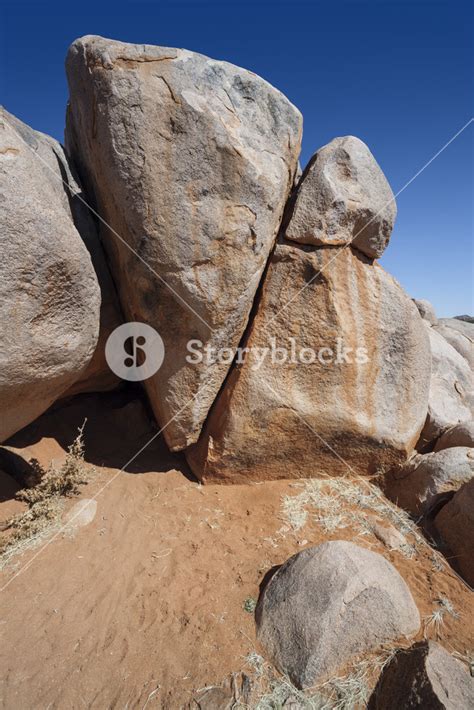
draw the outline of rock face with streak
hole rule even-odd
[[[66,61],[70,98],[67,122],[67,149],[73,154],[90,194],[94,193],[98,211],[114,231],[101,228],[125,315],[130,320],[141,320],[156,328],[164,340],[166,355],[160,371],[145,383],[152,407],[171,448],[177,451],[195,441],[210,407],[225,378],[230,362],[193,365],[186,362],[188,340],[195,339],[211,347],[237,347],[246,326],[254,296],[279,227],[284,206],[296,172],[303,123],[298,110],[279,92],[252,72],[184,50],[129,44],[88,36],[73,42]]]
[[[341,245],[350,244],[371,258],[380,257],[388,243],[396,216],[396,204],[392,191],[384,175],[367,146],[356,137],[348,136],[335,139],[317,151],[306,168],[291,205],[291,220],[286,231],[286,238],[300,243],[318,245]]]
[[[466,422],[473,418],[473,408],[474,398],[472,373],[466,360],[433,327],[425,326],[429,335],[432,365],[427,418],[417,446],[419,452],[425,452],[431,450],[435,442],[445,430],[460,423]]]
[[[100,289],[90,256],[74,222],[69,194],[63,180],[68,184],[70,171],[63,149],[57,141],[30,128],[2,109],[0,115],[0,219],[2,223],[0,275],[0,319],[3,329],[0,362],[0,442],[6,439],[39,416],[83,374],[91,360],[99,337]]]
[[[193,472],[201,479],[234,482],[265,479],[347,474],[349,470],[366,473],[389,467],[407,458],[417,440],[426,415],[430,372],[430,357],[428,337],[415,306],[396,281],[381,268],[348,247],[335,258],[335,249],[302,247],[281,243],[272,257],[245,346],[253,350],[246,361],[233,369],[209,416],[199,442],[186,453]],[[307,347],[318,355],[313,362],[272,362],[272,345],[308,355]],[[257,349],[269,349],[266,358],[259,358]]]

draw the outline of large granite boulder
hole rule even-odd
[[[99,335],[100,291],[90,255],[75,225],[67,186],[70,182],[70,171],[63,149],[57,141],[30,128],[2,109],[0,116],[0,220],[2,224],[0,274],[0,320],[2,324],[2,350],[0,356],[0,442],[5,440],[40,415],[83,375],[93,356]]]
[[[335,255],[335,249],[300,247],[286,243],[278,246],[271,259],[255,314],[245,344],[250,350],[244,362],[234,367],[209,416],[198,444],[187,450],[187,459],[200,480],[240,481],[347,474],[349,467],[358,472],[375,472],[406,460],[417,440],[426,415],[430,374],[430,357],[428,337],[415,306],[396,281],[380,267],[349,247]]]
[[[273,663],[299,688],[309,687],[335,673],[358,655],[381,648],[384,644],[416,633],[420,625],[420,615],[408,587],[398,572],[383,556],[346,541],[329,541],[316,547],[308,548],[292,557],[276,572],[262,592],[256,610],[257,636]]]
[[[430,342],[432,360],[430,390],[427,418],[417,446],[419,452],[425,452],[430,450],[443,431],[460,423],[468,421],[473,418],[473,404],[474,398],[472,373],[466,360],[445,339],[435,328],[427,326]]]
[[[95,198],[98,212],[109,226],[101,229],[126,318],[147,323],[158,330],[165,344],[165,360],[160,370],[145,383],[152,407],[171,449],[182,449],[197,439],[203,422],[227,374],[231,362],[188,364],[188,340],[200,340],[207,348],[236,347],[244,332],[257,288],[280,225],[282,214],[296,171],[302,131],[301,114],[280,92],[251,72],[186,50],[129,44],[89,36],[76,40],[69,50],[66,64],[70,93],[65,146],[78,163],[80,175]]]
[[[396,216],[396,202],[390,187],[384,175],[367,146],[356,137],[348,136],[335,139],[317,151],[306,168],[290,207],[291,220],[286,231],[286,238],[300,243],[316,245],[345,245],[350,244],[370,257],[380,257],[387,246]]]
[[[406,464],[389,472],[385,480],[385,491],[388,497],[401,507],[415,516],[425,516],[437,508],[465,483],[474,478],[474,449],[466,447],[455,447],[436,452],[422,455],[418,453]]]
[[[451,499],[440,511],[435,519],[435,526],[445,544],[449,547],[449,551],[446,555],[454,567],[458,569],[470,586],[474,588],[474,474],[473,477],[458,490]]]
[[[444,648],[434,641],[422,641],[408,649],[400,650],[384,670],[367,707],[372,710],[468,710],[474,706],[474,680],[462,663],[451,656]]]

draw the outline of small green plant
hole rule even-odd
[[[257,604],[256,600],[251,597],[247,597],[249,598],[246,598],[243,604],[243,609],[248,613],[253,614],[255,611]]]
[[[35,483],[32,487],[24,488],[17,492],[16,499],[27,504],[27,509],[6,521],[1,528],[12,531],[0,545],[0,565],[5,564],[14,555],[34,545],[46,536],[60,521],[62,498],[78,495],[81,486],[88,481],[84,465],[84,450],[83,433],[86,420],[79,430],[76,438],[69,448],[64,463],[58,468],[51,464],[48,469],[43,469],[36,460],[33,464]]]

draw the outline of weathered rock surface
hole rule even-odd
[[[464,315],[459,315],[454,317],[455,320],[458,320],[463,321],[467,323],[474,324],[474,317],[467,314],[462,314]]]
[[[463,665],[449,654],[442,646],[432,641],[423,641],[406,650],[400,650],[384,670],[369,704],[371,710],[457,710],[467,710],[474,707],[474,680]]]
[[[179,450],[196,440],[209,409],[227,373],[230,362],[190,364],[186,361],[188,340],[195,339],[210,347],[236,347],[245,329],[256,290],[280,225],[283,209],[296,172],[301,136],[301,115],[282,94],[252,72],[184,50],[122,43],[91,36],[74,41],[66,58],[70,100],[67,123],[67,148],[78,163],[80,175],[95,195],[98,211],[114,231],[101,228],[126,318],[146,322],[158,330],[165,343],[165,362],[158,373],[145,382],[150,401],[170,447]]]
[[[399,530],[389,523],[382,523],[379,521],[370,522],[370,527],[375,537],[379,540],[390,550],[395,550],[402,551],[409,546],[406,538]]]
[[[386,642],[416,633],[420,624],[419,613],[408,587],[396,569],[382,556],[347,541],[331,541],[305,550],[290,558],[276,573],[262,592],[256,611],[258,638],[279,670],[288,675],[294,684],[301,688],[310,686],[334,673],[357,655],[379,648]]]
[[[350,243],[369,257],[380,257],[387,246],[396,216],[396,202],[390,187],[383,173],[366,145],[353,135],[335,139],[317,151],[306,168],[293,201],[290,223],[286,231],[286,238],[303,244],[324,245],[342,245]]]
[[[473,420],[457,425],[445,431],[437,441],[434,450],[435,452],[454,447],[470,447],[474,448],[474,420]]]
[[[430,341],[432,360],[429,401],[427,418],[417,446],[418,450],[423,452],[428,450],[445,430],[459,423],[466,422],[473,418],[473,380],[472,373],[467,362],[434,328],[427,326]]]
[[[456,351],[465,358],[472,371],[474,368],[474,325],[455,319],[442,319],[436,327],[436,331],[445,338]],[[461,324],[461,328],[457,327],[456,324]]]
[[[71,174],[69,183],[72,187],[73,193],[71,204],[76,226],[90,254],[101,292],[100,327],[98,342],[91,361],[83,374],[64,395],[68,397],[79,393],[109,391],[119,385],[121,381],[113,372],[107,363],[105,356],[105,345],[110,333],[122,323],[123,319],[117,292],[106,261],[104,251],[99,239],[98,228],[92,213],[88,208],[89,200],[79,186],[78,180],[75,174]]]
[[[389,498],[406,510],[414,515],[426,515],[465,483],[474,478],[474,449],[466,447],[455,447],[446,449],[438,452],[421,455],[417,454],[405,465],[392,471],[387,475],[385,483],[385,491]]]
[[[428,300],[424,299],[413,299],[413,300],[422,318],[432,325],[436,325],[438,323],[438,319],[436,315],[435,310],[432,304]]]
[[[474,319],[469,316],[458,316],[453,318],[443,318],[439,319],[439,324],[442,325],[447,326],[458,331],[473,341],[474,339]]]
[[[448,546],[452,554],[447,554],[448,558],[455,568],[459,570],[466,581],[474,588],[474,477],[458,490],[451,499],[441,510],[435,518],[435,525],[443,540]]]
[[[429,342],[415,306],[396,281],[381,268],[359,253],[347,248],[334,257],[337,250],[329,248],[310,249],[284,244],[277,247],[271,259],[259,303],[244,346],[252,349],[245,362],[233,369],[208,418],[199,442],[185,453],[195,474],[203,480],[221,480],[235,482],[266,479],[346,474],[349,466],[360,472],[374,471],[406,460],[418,438],[426,414],[430,371]],[[271,357],[272,345],[286,349],[289,358],[283,362]],[[302,362],[308,354],[307,348],[315,354],[313,362]],[[292,351],[297,352],[296,363],[291,361]],[[261,359],[262,348],[271,351]]]
[[[2,109],[0,116],[0,219],[2,223],[0,275],[0,319],[3,328],[0,361],[0,442],[5,440],[41,414],[76,381],[80,378],[90,362],[97,344],[99,329],[100,291],[90,256],[74,224],[69,198],[63,180],[67,181],[69,169],[62,147],[55,140],[30,128]]]

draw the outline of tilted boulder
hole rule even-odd
[[[346,474],[351,467],[359,472],[375,472],[406,460],[418,438],[426,414],[430,373],[430,358],[428,338],[415,306],[396,281],[380,267],[349,247],[338,253],[332,248],[312,248],[282,244],[277,247],[271,259],[257,308],[244,345],[251,350],[243,364],[234,366],[208,418],[199,442],[185,452],[192,469],[202,481],[219,480],[235,482],[266,479]],[[276,349],[284,349],[288,357],[283,363]],[[267,357],[260,357],[267,348]]]
[[[430,342],[432,361],[428,411],[426,421],[417,446],[418,450],[422,452],[430,450],[443,431],[459,423],[466,422],[473,418],[473,404],[474,398],[472,373],[467,362],[434,328],[427,326]]]
[[[291,220],[286,232],[286,238],[303,244],[322,245],[341,245],[350,244],[371,258],[380,257],[387,246],[396,216],[396,202],[390,187],[383,173],[366,145],[353,135],[335,139],[317,151],[306,168],[291,206]]]
[[[437,441],[434,450],[435,452],[454,447],[470,447],[474,448],[474,420],[470,420],[470,421],[459,424],[445,431]]]
[[[188,364],[188,340],[197,339],[210,348],[236,348],[244,332],[257,287],[280,225],[283,210],[295,176],[303,123],[299,112],[280,92],[251,72],[186,50],[129,44],[89,36],[75,41],[69,50],[66,66],[70,90],[66,147],[78,163],[80,175],[95,198],[98,212],[111,228],[101,228],[126,318],[145,322],[157,329],[165,344],[165,360],[159,372],[145,382],[150,401],[170,448],[180,450],[197,439],[203,422],[228,372],[230,362]]]
[[[417,454],[405,465],[388,473],[385,480],[385,492],[387,496],[401,507],[416,516],[425,516],[447,499],[464,483],[474,478],[474,449],[466,447],[455,447],[446,449],[438,452],[421,455]]]
[[[414,302],[422,318],[432,325],[437,325],[438,321],[433,305],[427,300],[423,299],[413,299],[413,303]]]
[[[474,477],[456,492],[450,501],[446,503],[435,518],[435,526],[444,542],[449,548],[451,554],[446,555],[455,568],[459,570],[466,581],[474,588]]]
[[[68,164],[62,148],[55,140],[30,128],[2,109],[0,116],[0,220],[2,224],[0,274],[0,320],[3,328],[0,361],[0,442],[5,440],[40,415],[76,381],[82,376],[91,360],[98,341],[99,329],[100,290],[89,253],[75,226],[67,188],[63,182],[68,180]]]
[[[371,710],[449,710],[467,710],[474,707],[474,681],[462,663],[455,659],[438,643],[431,641],[422,641],[405,650],[399,650],[384,670],[367,707]]]
[[[381,555],[345,541],[331,541],[312,548],[308,548],[292,557],[276,572],[262,592],[256,610],[257,636],[273,663],[299,688],[309,687],[333,674],[358,655],[381,648],[383,644],[416,633],[420,625],[419,613],[408,587],[396,569]]]

